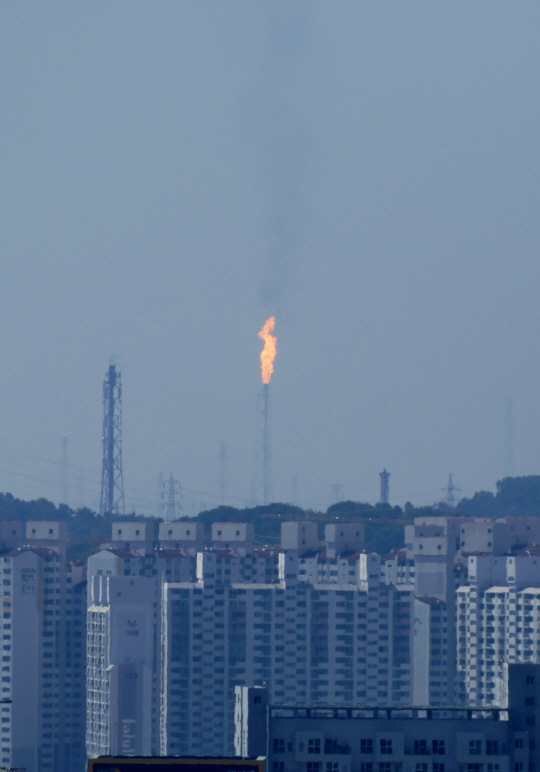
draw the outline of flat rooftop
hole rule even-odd
[[[475,720],[508,721],[508,709],[500,708],[475,708],[459,706],[438,706],[434,707],[410,706],[389,706],[385,707],[377,706],[288,705],[269,705],[270,718],[299,719],[386,719],[461,720],[468,721]]]

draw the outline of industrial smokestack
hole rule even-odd
[[[271,454],[270,431],[270,403],[269,384],[263,384],[263,505],[268,504],[271,497]]]
[[[380,504],[389,504],[389,481],[390,473],[385,469],[380,473]]]
[[[268,504],[272,495],[271,472],[270,414],[270,399],[269,386],[274,367],[274,362],[277,352],[277,337],[271,334],[275,328],[275,317],[270,317],[258,334],[265,344],[260,356],[263,385],[262,398],[263,432],[263,505]]]

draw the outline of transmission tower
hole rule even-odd
[[[454,509],[456,505],[456,498],[455,493],[461,490],[454,485],[453,480],[453,475],[449,473],[449,478],[447,487],[442,490],[446,492],[446,500],[445,502],[448,509]]]
[[[103,385],[103,405],[104,409],[103,430],[103,456],[100,515],[125,514],[125,508],[122,463],[122,400],[121,373],[117,371],[114,364],[110,364]]]
[[[389,481],[390,475],[385,468],[380,474],[380,504],[389,504]]]
[[[162,509],[165,521],[173,521],[179,519],[181,509],[182,491],[179,481],[175,480],[171,472],[170,478],[162,483]]]

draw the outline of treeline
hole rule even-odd
[[[341,520],[363,521],[366,535],[366,548],[384,554],[404,546],[404,525],[418,516],[449,514],[493,518],[508,516],[540,517],[540,475],[526,477],[506,478],[496,483],[496,493],[482,491],[461,500],[455,510],[450,510],[442,504],[418,508],[407,502],[404,507],[348,501],[333,504],[324,512],[303,509],[284,502],[239,509],[234,507],[222,506],[201,512],[194,519],[204,523],[209,533],[213,522],[253,522],[257,544],[278,545],[282,516],[315,520],[319,526],[319,539],[324,539],[324,525]],[[156,531],[160,519],[132,513],[124,516],[100,516],[88,508],[73,509],[63,504],[57,506],[43,498],[31,501],[20,500],[7,493],[0,493],[0,520],[16,520],[24,523],[30,520],[67,520],[70,543],[69,552],[70,557],[84,559],[101,542],[110,538],[112,520],[138,520],[154,523]]]
[[[532,476],[507,477],[496,483],[496,493],[482,491],[475,493],[472,497],[461,500],[459,504],[459,510],[465,514],[477,517],[499,518],[507,516],[540,517],[540,476]]]
[[[332,505],[324,512],[303,509],[289,504],[275,503],[265,506],[239,509],[223,506],[201,512],[196,519],[204,523],[208,532],[213,522],[252,522],[255,528],[256,539],[259,544],[279,544],[281,523],[284,518],[279,516],[292,516],[317,521],[319,528],[319,540],[324,539],[324,525],[341,520],[363,522],[365,528],[366,548],[384,554],[404,546],[404,520],[412,522],[415,516],[422,514],[441,514],[440,510],[428,507],[416,508],[409,504],[403,510],[400,506],[380,505],[373,505],[363,502],[343,501]]]

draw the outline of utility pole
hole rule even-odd
[[[167,481],[162,484],[162,509],[164,512],[164,519],[167,521],[173,521],[179,519],[181,510],[181,505],[182,493],[180,483],[174,478],[172,472]]]
[[[380,503],[387,505],[389,504],[389,481],[390,473],[385,469],[380,473]]]
[[[117,514],[125,515],[125,507],[122,462],[122,398],[121,373],[117,371],[114,364],[110,364],[103,385],[103,405],[104,411],[102,444],[103,442],[103,458],[100,512],[101,516]]]

